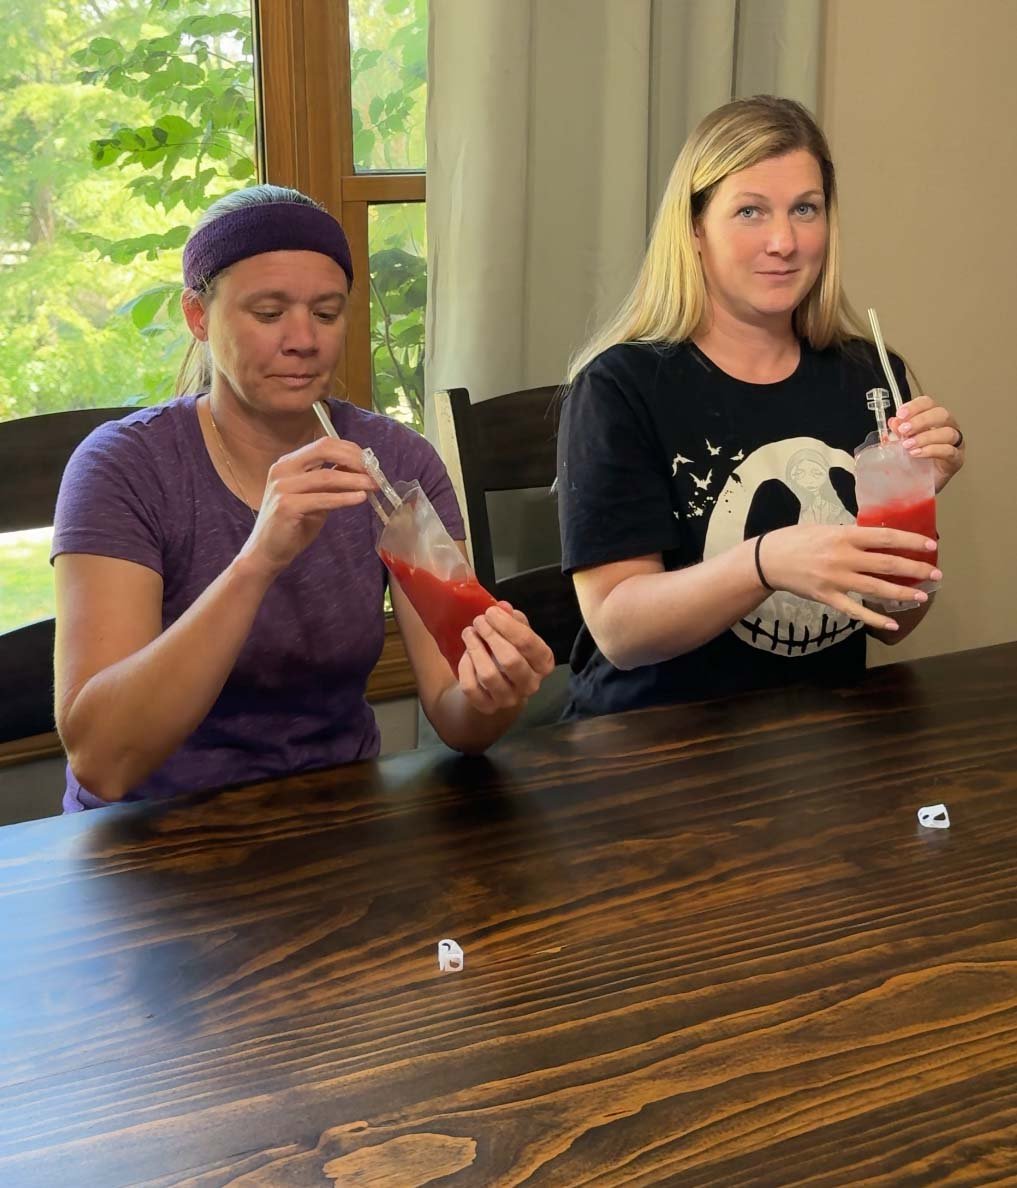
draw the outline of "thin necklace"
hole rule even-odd
[[[259,513],[259,509],[255,507],[247,497],[244,487],[241,483],[232,463],[230,453],[225,444],[213,414],[210,401],[207,405],[209,416],[218,447],[226,464],[229,473],[240,497],[256,519]],[[315,431],[307,444],[311,444],[318,438],[319,434]]]

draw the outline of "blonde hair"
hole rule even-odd
[[[569,383],[600,353],[621,342],[683,342],[703,330],[710,308],[695,237],[695,226],[723,178],[767,159],[803,149],[814,155],[822,175],[829,236],[824,263],[814,286],[792,314],[795,333],[816,349],[845,344],[850,338],[867,337],[865,327],[844,296],[841,285],[839,222],[835,172],[826,138],[811,114],[797,101],[765,95],[732,101],[708,115],[687,140],[675,163],[657,213],[644,260],[634,286],[616,314],[575,354],[569,365]]]
[[[298,190],[267,184],[261,184],[244,188],[227,194],[212,204],[191,230],[188,241],[201,229],[222,216],[246,207],[279,202],[294,202],[312,206],[320,205]],[[207,342],[192,338],[178,372],[174,387],[174,396],[203,392],[210,388],[212,380],[212,361]],[[207,302],[214,299],[217,276],[201,283],[194,291]]]

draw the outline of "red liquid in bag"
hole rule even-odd
[[[933,540],[937,539],[934,499],[927,499],[916,504],[890,503],[859,509],[856,524],[860,527],[887,527],[920,534]],[[889,555],[899,556],[936,565],[939,551],[918,551],[891,549],[881,549],[876,551]],[[892,581],[905,586],[918,586],[919,579],[893,575]]]
[[[415,567],[383,550],[379,550],[382,559],[415,609],[455,675],[465,650],[462,634],[464,629],[489,607],[497,605],[496,601],[472,575],[467,581],[442,580],[428,570]]]

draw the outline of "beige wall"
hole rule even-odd
[[[875,645],[874,662],[941,653],[1017,639],[1017,129],[1017,0],[827,0],[824,80],[820,112],[837,164],[843,214],[846,289],[856,308],[876,307],[887,339],[909,359],[928,391],[957,414],[969,443],[967,466],[938,501],[945,586],[922,629],[894,650]]]

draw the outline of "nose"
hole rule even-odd
[[[284,354],[292,354],[303,356],[315,354],[318,348],[317,337],[317,325],[310,310],[296,306],[289,310],[286,318],[284,339],[282,349]]]
[[[783,258],[789,258],[796,251],[796,239],[795,230],[790,218],[786,216],[774,218],[767,241],[766,249],[768,253]]]

